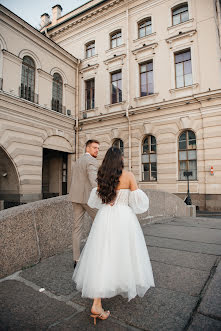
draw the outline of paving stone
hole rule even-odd
[[[221,230],[217,229],[213,229],[193,227],[183,226],[178,225],[160,224],[151,224],[153,225],[148,225],[144,226],[143,230],[144,234],[148,235],[149,236],[155,236],[159,237],[176,239],[192,241],[196,242],[205,243],[216,244],[221,245]]]
[[[221,330],[221,321],[212,319],[212,318],[200,314],[196,314],[196,315],[193,320],[193,321],[188,329],[188,331],[216,331]]]
[[[120,320],[130,325],[144,330],[153,331],[159,330],[164,331],[173,331],[182,330],[186,326],[194,308],[197,302],[198,298],[187,295],[183,293],[161,288],[150,288],[143,298],[137,297],[129,302],[120,296],[117,296],[110,299],[104,299],[103,302],[104,309],[109,309],[111,312],[111,316]],[[80,293],[71,300],[85,307],[89,310],[93,300],[82,298]]]
[[[44,330],[54,323],[68,317],[72,316],[76,311],[75,309],[57,300],[50,298],[43,293],[36,291],[22,283],[14,280],[0,282],[0,293],[1,291],[0,303],[1,309],[0,314],[0,330]]]
[[[210,315],[211,317],[215,317],[221,319],[221,262],[220,262],[217,268],[213,278],[209,285],[209,286],[204,296],[199,308],[199,312],[203,313],[205,315]]]
[[[194,269],[180,267],[157,262],[152,262],[153,271],[155,283],[156,287],[160,287],[174,290],[186,293],[190,295],[195,296],[199,295],[201,291],[209,276],[209,271],[202,271]]]
[[[184,226],[182,225],[187,226],[202,227],[214,229],[221,229],[221,217],[220,219],[216,219],[200,218],[199,217],[195,218],[183,218],[179,217],[181,218],[176,218],[172,219],[168,222],[165,223],[169,224],[178,225]]]
[[[57,295],[69,295],[74,293],[75,287],[74,283],[72,279],[73,272],[72,251],[66,251],[62,254],[60,254],[41,261],[42,262],[36,265],[31,268],[24,270],[20,275],[20,276],[53,293]]]
[[[97,324],[95,325],[93,324],[93,320],[90,316],[90,310],[87,311],[89,312],[85,312],[79,313],[71,318],[64,321],[58,324],[51,327],[50,330],[57,331],[71,330],[78,331],[88,331],[92,330],[101,331],[124,331],[131,330],[131,328],[129,327],[120,325],[117,320],[110,317],[106,320],[105,321],[99,320],[97,318]]]
[[[221,255],[221,245],[212,244],[206,243],[195,242],[186,240],[181,240],[169,238],[165,238],[153,236],[145,235],[145,239],[149,250],[149,246],[167,248],[190,252],[196,252],[204,254],[216,255],[217,256]]]
[[[151,260],[154,261],[162,262],[167,263],[172,265],[176,265],[201,270],[210,270],[215,263],[217,257],[213,255],[209,255],[197,253],[194,253],[182,251],[170,249],[157,247],[149,247],[148,250]]]

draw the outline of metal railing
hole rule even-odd
[[[60,100],[52,99],[51,102],[51,109],[55,111],[63,114],[66,115],[66,107],[62,105],[59,101]]]
[[[38,104],[39,100],[39,98],[38,94],[34,93],[34,92],[30,87],[26,86],[25,87],[22,83],[21,86],[19,88],[19,96],[22,98],[32,102]]]

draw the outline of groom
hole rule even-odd
[[[86,211],[94,220],[97,210],[90,208],[87,204],[91,190],[97,186],[96,177],[97,179],[98,161],[96,160],[99,150],[99,142],[93,139],[86,142],[86,153],[82,156],[74,163],[72,171],[72,177],[69,195],[69,200],[72,202],[74,214],[73,231],[72,235],[73,241],[73,251],[74,269],[79,259],[80,255],[80,245],[83,227],[83,217]]]

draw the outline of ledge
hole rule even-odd
[[[125,101],[120,102],[111,104],[108,104],[104,106],[106,109],[112,108],[116,106],[123,105],[127,102]]]
[[[111,48],[105,51],[107,53],[111,52],[111,51],[115,52],[114,51],[124,47],[127,45],[124,43],[120,45],[113,48]]]
[[[151,37],[155,37],[156,36],[156,32],[154,32],[152,33],[139,38],[133,40],[134,43],[146,40],[147,39],[150,37],[151,39]]]
[[[137,101],[142,100],[148,98],[155,97],[159,95],[158,91],[157,93],[155,93],[145,96],[135,97],[134,100]]]
[[[174,25],[167,27],[167,29],[168,31],[176,28],[181,26],[182,27],[189,23],[193,22],[194,21],[193,17],[192,19],[190,19],[184,22]]]
[[[168,90],[171,92],[169,93],[173,93],[188,89],[193,89],[199,86],[199,85],[200,84],[196,83],[188,86],[177,88],[172,89]]]

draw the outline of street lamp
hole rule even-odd
[[[187,196],[185,200],[183,201],[188,205],[192,205],[192,203],[189,191],[189,176],[192,176],[192,171],[185,171],[184,174],[185,177],[187,177],[187,184],[188,182],[187,190]]]

